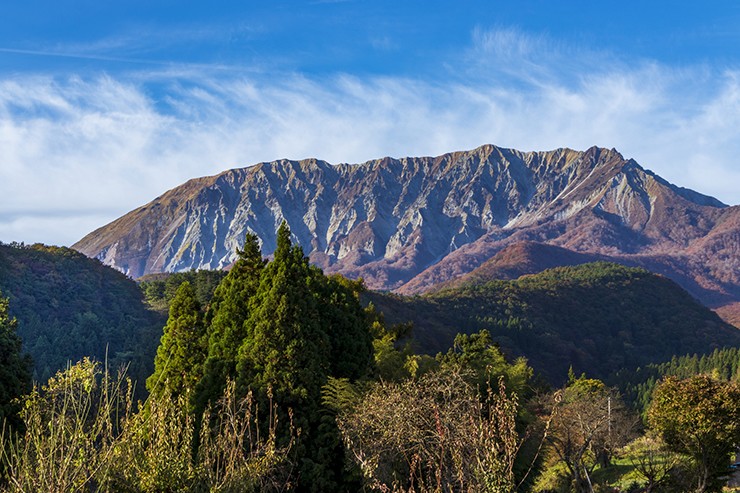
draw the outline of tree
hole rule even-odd
[[[389,492],[432,492],[443,491],[507,493],[515,490],[514,464],[521,442],[516,429],[517,399],[506,394],[503,383],[498,392],[491,392],[482,403],[477,390],[467,382],[469,376],[451,368],[425,373],[418,379],[409,379],[402,383],[378,382],[348,411],[341,413],[338,419],[343,438],[355,461],[361,468],[370,489]]]
[[[657,431],[672,450],[691,456],[696,464],[695,489],[697,493],[721,491],[731,455],[740,441],[740,386],[735,382],[722,382],[705,375],[698,375],[682,380],[672,377],[665,378],[656,388],[648,413],[648,421],[651,427]]]
[[[206,322],[209,326],[208,330],[209,338],[209,358],[217,358],[235,366],[238,349],[247,334],[245,324],[250,314],[250,300],[256,293],[259,286],[261,273],[267,262],[263,259],[259,243],[259,239],[254,233],[247,233],[243,249],[237,249],[237,259],[228,274],[217,287],[206,314]]]
[[[204,365],[203,378],[197,389],[197,410],[199,414],[223,392],[227,379],[236,379],[237,375],[236,371],[238,350],[248,335],[247,323],[252,309],[253,298],[259,286],[261,275],[266,263],[262,256],[258,238],[255,234],[247,233],[243,249],[237,249],[237,259],[228,274],[218,285],[205,315],[205,323],[207,327],[208,345],[208,355]]]
[[[533,374],[533,370],[528,366],[526,358],[518,358],[513,364],[509,364],[506,360],[498,345],[494,344],[488,331],[484,330],[471,335],[459,334],[455,337],[453,347],[444,355],[439,354],[438,359],[443,367],[455,367],[464,368],[472,372],[473,379],[470,383],[477,387],[483,393],[487,387],[495,385],[499,378],[504,378],[504,382],[509,392],[516,392],[521,398],[525,395],[528,382]]]
[[[644,493],[652,493],[670,480],[674,469],[679,463],[680,456],[667,449],[666,445],[660,437],[652,433],[648,433],[635,439],[622,449],[621,454],[626,457],[636,472],[644,481]]]
[[[31,378],[30,374],[32,363],[30,357],[22,354],[22,343],[20,337],[16,334],[17,320],[8,314],[9,300],[0,294],[0,427],[3,421],[15,426],[20,423],[18,415],[19,407],[15,400],[31,389]]]
[[[154,394],[160,394],[165,388],[174,398],[191,392],[191,399],[195,388],[203,374],[203,368],[207,352],[206,336],[199,304],[196,298],[195,292],[189,282],[184,282],[178,289],[169,309],[169,317],[155,357],[155,371],[147,380],[147,389]]]
[[[330,374],[337,378],[347,378],[354,380],[365,376],[372,364],[373,340],[369,327],[370,321],[366,312],[360,304],[359,297],[365,289],[362,279],[355,281],[347,279],[340,275],[324,276],[319,269],[313,268],[312,289],[317,296],[321,323],[328,336],[331,345],[330,366]]]
[[[317,299],[310,290],[312,271],[301,248],[291,246],[289,230],[284,222],[278,231],[277,246],[273,261],[268,264],[263,273],[247,322],[248,331],[239,349],[238,366],[240,381],[258,392],[265,393],[271,388],[279,402],[284,402],[291,406],[301,406],[315,401],[329,371],[330,345],[327,335],[321,329],[318,313]]]
[[[242,392],[251,389],[263,407],[271,395],[282,409],[290,408],[294,411],[293,421],[301,434],[301,441],[295,451],[303,456],[302,476],[308,485],[312,482],[318,492],[322,489],[322,480],[333,482],[332,473],[322,470],[316,453],[309,453],[305,446],[317,446],[320,440],[316,435],[320,422],[320,395],[330,370],[331,344],[320,320],[317,296],[311,289],[315,273],[300,247],[291,245],[289,228],[284,222],[278,231],[276,248],[273,261],[268,264],[262,273],[259,287],[253,299],[247,325],[248,332],[239,349],[237,368],[239,376],[237,381]],[[281,429],[278,435],[284,435],[287,429]],[[283,425],[287,426],[287,419],[283,419]]]
[[[249,314],[237,358],[238,383],[242,393],[252,389],[263,410],[267,409],[266,402],[272,396],[280,409],[293,409],[292,422],[300,432],[300,438],[293,451],[302,459],[299,480],[302,488],[318,491],[333,491],[342,477],[342,447],[336,423],[321,405],[321,391],[330,376],[355,379],[367,373],[372,360],[372,348],[367,319],[359,303],[358,293],[362,285],[337,278],[326,278],[319,268],[311,266],[301,247],[292,245],[288,225],[283,223],[277,232],[277,247],[272,261],[262,270],[258,289],[249,301]],[[282,427],[278,429],[278,439],[287,434],[288,416],[283,416]]]
[[[635,417],[627,410],[618,394],[598,380],[588,379],[584,376],[576,379],[572,374],[567,387],[548,396],[545,407],[552,418],[547,440],[558,458],[565,466],[576,493],[591,492],[591,475],[597,465],[607,466],[614,451],[628,442],[636,422]]]

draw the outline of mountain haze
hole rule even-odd
[[[267,254],[275,248],[275,230],[284,219],[313,262],[330,272],[339,272],[350,277],[364,277],[369,288],[414,294],[471,272],[503,250],[523,241],[567,249],[565,256],[584,255],[583,261],[614,260],[667,274],[704,302],[717,308],[740,301],[740,207],[728,207],[715,199],[671,184],[612,149],[593,147],[583,152],[566,149],[543,152],[523,152],[486,145],[474,150],[431,157],[373,160],[365,163],[332,165],[316,159],[273,161],[192,180],[84,237],[72,247],[136,278],[147,273],[228,267],[248,230],[258,235]]]

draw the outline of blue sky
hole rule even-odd
[[[732,206],[740,202],[740,4],[729,1],[683,2],[504,1],[303,1],[249,2],[125,1],[27,1],[0,5],[0,240],[67,244],[188,179],[272,159],[316,157],[332,162],[360,162],[388,155],[396,157],[439,154],[489,143],[527,151],[598,146],[614,147],[670,181],[716,197]]]

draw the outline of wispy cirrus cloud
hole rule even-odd
[[[383,156],[435,155],[490,143],[525,150],[544,150],[562,147],[584,149],[593,145],[613,147],[669,180],[735,204],[740,203],[740,171],[735,157],[740,154],[740,70],[687,67],[678,69],[644,61],[629,66],[618,64],[595,65],[585,57],[568,63],[591,68],[563,77],[558,62],[569,58],[562,48],[512,32],[476,34],[465,68],[472,70],[474,56],[529,57],[530,62],[508,67],[507,79],[502,79],[499,65],[486,58],[479,59],[474,76],[427,78],[380,76],[360,78],[346,73],[314,78],[293,73],[264,75],[245,71],[217,72],[195,68],[136,72],[115,76],[62,77],[24,76],[0,78],[0,198],[0,239],[71,244],[86,233],[192,177],[218,173],[226,169],[274,159],[316,157],[332,162],[359,162]],[[529,83],[527,69],[536,65],[536,83]]]

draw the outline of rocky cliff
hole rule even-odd
[[[147,273],[204,268],[224,268],[232,262],[247,230],[257,234],[267,255],[274,249],[276,229],[284,219],[311,259],[326,270],[364,279],[370,288],[416,293],[474,270],[508,246],[524,241],[553,245],[578,253],[639,259],[638,265],[654,263],[658,271],[675,267],[696,284],[693,293],[716,305],[740,300],[740,207],[728,207],[715,199],[670,184],[612,149],[592,148],[582,152],[562,148],[551,152],[524,152],[487,145],[474,150],[431,157],[374,160],[365,163],[332,165],[316,159],[297,161],[282,160],[224,172],[220,175],[192,180],[86,236],[72,247],[136,278]]]

